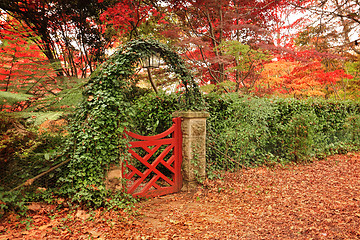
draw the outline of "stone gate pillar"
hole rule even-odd
[[[198,182],[204,180],[206,176],[206,120],[209,116],[209,113],[205,112],[179,111],[172,114],[173,117],[181,117],[182,121],[181,126],[183,138],[182,150],[183,158],[182,165],[183,185],[182,190],[188,191],[196,188]]]

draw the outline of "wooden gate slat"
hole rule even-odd
[[[168,139],[158,139],[154,140],[138,141],[134,141],[130,142],[130,148],[133,148],[146,146],[146,147],[150,146],[161,145],[170,144],[174,144],[176,142],[175,139],[171,138],[166,138]],[[150,150],[152,150],[151,148]]]
[[[174,132],[174,130],[176,126],[172,125],[174,126],[171,127],[167,130],[162,133],[158,134],[159,135],[149,136],[145,136],[139,135],[135,133],[129,131],[125,131],[127,135],[136,139],[141,140],[146,140],[146,141],[150,140],[154,140],[163,138],[169,135]]]
[[[174,118],[173,120],[174,124],[167,130],[160,134],[153,136],[142,136],[125,130],[127,136],[140,140],[141,141],[131,141],[128,150],[132,157],[148,168],[142,172],[132,165],[125,161],[123,168],[127,168],[128,172],[122,176],[129,180],[130,186],[127,186],[127,192],[135,196],[144,197],[150,197],[163,195],[179,191],[182,185],[181,167],[182,157],[181,151],[182,146],[181,123],[181,118]],[[156,168],[160,164],[161,164],[172,173],[172,180]],[[154,154],[164,145],[168,145],[156,158],[151,164],[149,161]],[[134,150],[138,148],[145,150],[148,153],[142,157]],[[161,179],[171,186],[162,187],[156,182]],[[143,182],[148,178],[150,174],[156,174],[147,182]],[[171,156],[166,160],[163,159],[172,151]],[[170,135],[171,133],[171,137],[167,137]]]

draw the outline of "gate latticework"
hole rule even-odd
[[[131,154],[133,160],[131,163],[126,161],[123,165],[123,175],[127,182],[126,188],[128,193],[138,197],[153,197],[172,193],[180,191],[182,184],[181,166],[182,160],[182,143],[181,122],[181,118],[173,118],[173,125],[167,130],[160,134],[153,136],[142,136],[129,131],[125,131],[126,135],[138,141],[130,141],[129,151]]]

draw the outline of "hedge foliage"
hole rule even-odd
[[[309,161],[315,157],[320,158],[330,154],[339,153],[357,149],[360,143],[359,138],[360,131],[359,127],[360,111],[360,103],[348,101],[329,101],[317,99],[310,99],[304,100],[276,98],[272,99],[248,97],[240,97],[235,94],[230,94],[223,96],[213,95],[208,97],[210,116],[208,130],[208,157],[211,161],[210,168],[219,169],[230,169],[239,164],[247,166],[262,164],[297,162]]]
[[[310,161],[316,158],[322,158],[330,154],[343,153],[353,150],[357,150],[360,145],[360,103],[351,101],[329,101],[318,99],[299,100],[295,99],[267,98],[260,98],[248,96],[240,96],[235,93],[221,95],[214,93],[204,96],[210,115],[207,126],[207,162],[208,172],[215,170],[229,170],[244,166],[253,166],[265,164],[272,165],[276,163],[303,162]],[[143,96],[136,101],[135,108],[137,112],[136,131],[144,135],[160,133],[171,126],[171,113],[179,108],[177,101],[178,96],[174,94],[168,95],[163,93],[159,95],[150,94]]]

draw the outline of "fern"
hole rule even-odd
[[[28,108],[24,110],[27,112],[48,111],[71,111],[75,109],[81,102],[83,99],[82,91],[83,89],[83,83],[82,83],[72,87],[74,88],[64,90],[55,96],[53,95],[38,100],[32,104],[33,105]]]
[[[24,101],[30,100],[28,99],[31,97],[33,96],[31,95],[18,93],[14,93],[2,91],[0,91],[0,105],[12,105],[19,102]]]

